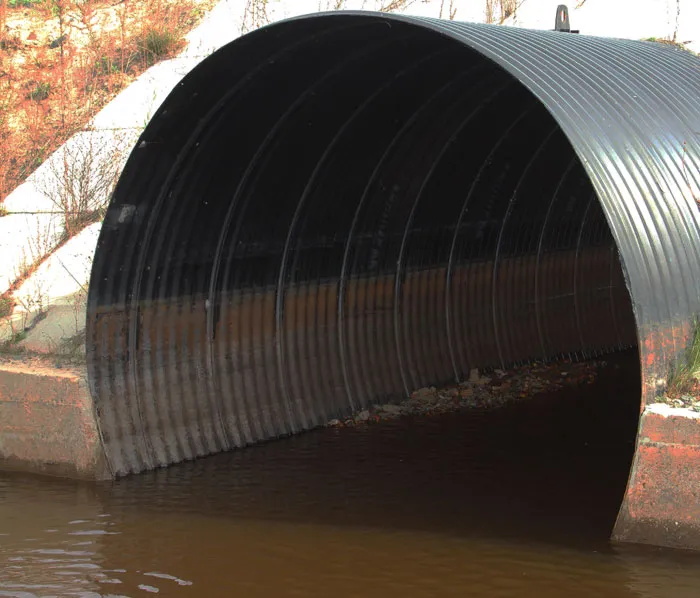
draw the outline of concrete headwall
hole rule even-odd
[[[55,362],[36,358],[0,359],[0,467],[66,477],[97,480],[111,478],[100,437],[93,402],[89,391],[84,367],[57,367]]]

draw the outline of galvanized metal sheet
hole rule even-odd
[[[108,458],[115,475],[135,472],[310,428],[371,403],[400,397],[419,387],[463,378],[472,367],[499,366],[522,361],[602,353],[643,341],[663,326],[665,341],[641,352],[649,378],[662,371],[684,345],[688,323],[700,304],[700,219],[691,191],[699,187],[700,60],[682,52],[645,43],[367,13],[334,13],[285,21],[244,36],[203,61],[167,98],[135,147],[110,204],[95,259],[89,297],[88,350],[90,380]]]

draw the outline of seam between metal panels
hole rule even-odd
[[[655,146],[650,146],[648,149],[650,153],[657,157],[659,163],[665,163],[674,182],[678,183],[677,177],[673,175],[673,169],[677,167],[677,163],[666,164]],[[646,106],[645,109],[649,119],[654,119],[667,126],[668,122],[664,117],[664,113],[654,112],[651,106],[646,105],[646,101],[642,97],[642,100]],[[683,219],[678,219],[676,210],[669,210],[669,218],[673,220],[677,226],[681,225],[686,229],[689,234],[690,230]],[[669,147],[665,139],[660,139],[664,148],[669,155],[678,154],[679,152],[678,148]],[[639,77],[643,77],[647,75],[634,63],[630,63],[630,67],[632,71],[636,72]],[[687,254],[688,248],[685,244],[679,249],[685,253],[685,260],[686,268],[689,267],[690,261]],[[626,80],[615,82],[628,90],[629,95],[634,95],[632,89],[628,86]],[[689,248],[695,252],[696,261],[700,261],[700,248],[692,244]],[[661,72],[659,76],[664,78],[666,84],[671,84],[672,82],[665,78],[665,73]],[[637,133],[641,129],[631,120],[631,124]],[[675,196],[671,194],[671,198],[674,202],[674,207],[678,207]],[[666,208],[665,204],[661,201],[660,205],[661,209]],[[590,53],[599,55],[597,48]],[[692,98],[685,97],[687,102],[693,102]],[[683,179],[682,173],[679,170],[678,175]],[[664,182],[666,182],[666,188],[670,187],[664,177]],[[658,169],[654,169],[657,174],[661,174]],[[609,76],[607,80],[612,82]],[[661,97],[656,98],[661,101]],[[686,281],[683,280],[684,287]],[[676,138],[676,142],[680,141]],[[700,78],[700,71],[698,75]],[[682,156],[680,160],[682,163]]]
[[[312,426],[327,418],[332,400],[342,412],[451,374],[458,381],[474,357],[500,364],[529,358],[596,354],[629,344],[632,322],[640,343],[658,331],[662,338],[642,357],[646,374],[660,371],[684,346],[687,321],[700,307],[700,217],[691,194],[698,181],[698,136],[690,131],[699,120],[700,69],[686,57],[631,42],[367,13],[331,13],[278,23],[233,43],[174,91],[177,102],[166,101],[143,136],[115,193],[114,209],[135,202],[138,216],[130,226],[102,227],[89,303],[88,344],[90,383],[111,469],[118,475]],[[390,116],[393,95],[372,103],[390,83],[394,66],[399,54],[379,49],[413,35],[426,60],[445,51],[450,58],[411,101],[403,101],[396,125],[382,124],[382,110]],[[476,72],[505,74],[530,94],[520,102],[511,122],[498,123],[490,135],[474,116],[502,106],[486,83],[466,101],[459,100],[462,82],[479,83]],[[346,85],[344,66],[374,52],[377,58],[356,102],[354,95],[334,108],[323,82],[337,72],[339,87]],[[284,66],[268,71],[272,87],[314,57],[314,47],[333,50],[276,102],[262,102],[265,67],[284,54]],[[293,106],[306,106],[299,117],[311,119],[314,102],[304,100],[316,89],[323,94],[325,127],[303,139],[304,121],[295,122]],[[228,133],[250,133],[232,153],[237,161],[227,181],[222,159],[198,171],[208,152],[224,150]],[[361,162],[361,180],[353,181],[338,160],[350,160],[362,144],[374,143]],[[198,120],[185,112],[193,82],[205,86],[203,100],[189,99],[205,114]],[[236,125],[233,110],[260,110],[262,124]],[[543,156],[555,157],[537,204],[525,201],[547,169]],[[573,321],[556,330],[545,317],[570,310]],[[285,164],[283,151],[293,153],[299,143],[314,153]],[[214,196],[215,208],[198,204],[197,184]],[[458,136],[471,120],[479,149]],[[208,90],[205,76],[238,74]],[[336,214],[319,202],[352,201]],[[473,160],[460,174],[449,173],[451,162]],[[178,144],[169,151],[158,147],[161,132]],[[489,161],[515,161],[508,176]],[[187,126],[180,135],[168,134],[180,117]],[[557,153],[564,136],[574,157]],[[154,165],[152,181],[136,165]],[[273,183],[277,168],[290,182]],[[429,212],[428,198],[445,202]],[[626,291],[632,293],[629,313],[623,305]],[[335,195],[334,176],[345,191]],[[177,302],[192,294],[190,308]],[[376,141],[362,127],[375,127]],[[328,229],[318,218],[330,217]]]
[[[282,324],[282,317],[284,298],[283,290],[287,256],[290,246],[290,236],[296,224],[304,200],[303,196],[298,202],[289,227],[289,232],[285,241],[281,258],[281,263],[275,295],[275,326],[274,343],[277,360],[277,371],[290,418],[291,430],[296,431],[299,427],[293,414],[291,404],[291,396],[285,368],[282,346],[284,342],[284,334]],[[362,56],[366,55],[371,51],[365,48],[364,51],[360,51],[347,58],[321,78],[318,83],[320,85],[332,76],[338,73],[348,65]],[[304,410],[301,410],[301,428],[309,428]],[[336,133],[330,147],[335,143],[340,133]],[[320,162],[324,161],[322,157]]]
[[[448,140],[444,142],[443,148],[438,153],[424,179],[414,201],[405,226],[398,255],[394,286],[394,337],[398,361],[407,397],[418,385],[415,379],[411,381],[411,388],[408,387],[403,356],[403,348],[400,336],[399,314],[401,297],[402,281],[402,268],[408,235],[417,207],[423,196],[426,186],[447,150],[461,132],[484,107],[491,100],[509,87],[508,83],[503,83],[476,107],[472,111],[451,134]]]
[[[521,54],[511,56],[510,61],[507,65],[502,64],[502,66],[512,66],[516,72],[521,73],[525,72],[521,65],[527,65],[533,71],[538,71],[538,70],[534,63],[526,59],[524,53],[519,53]],[[548,80],[541,80],[539,89],[551,98],[553,93],[558,96],[561,101],[546,102],[545,105],[560,105],[563,103],[572,108],[571,103],[550,86]],[[488,38],[487,41],[492,47],[500,49],[504,53],[508,50],[495,35],[483,36]],[[576,121],[572,119],[568,123],[573,129],[577,129],[579,134],[579,138],[574,146],[579,148],[581,144],[580,141],[586,137]],[[612,175],[616,170],[619,178],[620,172],[616,167],[604,166],[601,170]],[[646,263],[647,270],[651,269],[651,265],[648,261],[643,251],[638,251],[637,254],[642,256]],[[596,100],[601,103],[606,103],[605,97],[597,97]],[[461,38],[461,29],[456,25],[454,28],[457,33]],[[602,139],[597,139],[599,147],[604,147],[604,143]],[[577,102],[580,107],[587,112],[587,108]],[[476,35],[483,32],[476,30],[478,31],[470,32]],[[566,52],[566,48],[558,48],[559,51]],[[594,104],[592,100],[594,98],[590,98],[589,102],[590,106]],[[452,29],[451,25],[445,25],[448,30]],[[584,92],[584,89],[579,89],[579,93]],[[594,120],[589,113],[589,120]],[[568,96],[572,100],[576,99],[572,96]],[[615,193],[609,193],[609,196],[613,196]],[[600,170],[596,169],[596,176]],[[617,222],[610,222],[614,226]],[[670,315],[670,308],[667,307],[668,311]],[[629,218],[633,221],[635,217]],[[650,282],[652,277],[648,276]],[[591,135],[590,130],[587,136]],[[482,42],[482,46],[487,45]],[[570,54],[567,58],[572,58]],[[631,216],[631,212],[627,212],[630,216]],[[591,151],[589,152],[592,154],[595,152]],[[537,43],[535,39],[533,43]],[[579,111],[572,111],[577,113]]]
[[[338,306],[337,307],[339,324],[338,331],[338,339],[343,375],[350,406],[354,410],[359,403],[354,400],[347,365],[349,360],[345,345],[345,328],[346,324],[345,309],[345,300],[348,277],[349,260],[356,229],[359,224],[360,217],[372,185],[395,146],[404,135],[430,105],[451,87],[458,84],[467,74],[462,72],[446,83],[434,93],[427,98],[416,110],[396,134],[383,153],[365,186],[357,206],[350,228],[344,250],[339,276]]]
[[[640,256],[646,264],[648,284],[646,285],[651,291],[653,288],[650,281],[655,277],[651,272],[660,266],[659,261],[665,262],[667,260],[659,260],[658,257],[652,265],[649,260],[646,253],[642,248],[638,246],[638,250],[632,255],[629,251],[625,251],[624,259],[629,259]],[[655,294],[657,298],[656,304],[665,305],[665,311],[671,318],[671,322],[673,319],[673,312],[670,306],[668,293]],[[616,174],[619,181],[622,177],[622,174],[617,166],[609,165],[603,168],[603,171],[610,175]],[[648,241],[653,238],[647,231],[647,245],[650,245],[652,253],[656,253],[657,249],[654,245]],[[575,147],[580,147],[583,145],[582,140],[585,136],[581,131],[579,134],[580,139],[575,140]],[[566,124],[574,129],[579,129],[578,124],[573,120]],[[668,353],[665,347],[662,349],[665,359],[672,357]],[[595,172],[595,177],[592,176],[592,180],[598,180],[599,184],[603,184],[598,176],[598,172]],[[631,215],[634,213],[628,210],[627,213],[631,218],[632,221],[639,220]],[[617,223],[612,219],[608,218],[611,226],[615,227]],[[605,205],[608,210],[613,210],[609,202]],[[610,191],[608,197],[613,197],[617,194]],[[626,186],[627,192],[630,193],[632,191],[627,183]],[[641,216],[638,209],[634,212],[639,216]],[[674,353],[678,351],[679,347],[675,346]],[[633,228],[638,231],[640,228],[638,225]],[[601,103],[605,99],[597,98]],[[599,146],[604,147],[600,139]],[[517,63],[517,58],[510,63]],[[625,204],[625,208],[629,208],[629,204]],[[669,280],[670,276],[666,275],[666,280]],[[592,134],[588,130],[588,137]],[[626,236],[629,242],[629,235]],[[620,191],[619,185],[617,191]],[[490,41],[495,42],[492,38]],[[586,162],[583,163],[588,166]]]
[[[141,434],[146,444],[149,448],[151,463],[149,468],[153,467],[152,461],[155,456],[154,450],[144,428],[142,402],[139,396],[138,384],[135,378],[138,365],[136,355],[137,330],[139,318],[132,316],[129,323],[130,327],[130,352],[135,358],[131,370],[130,383],[133,389],[133,396],[139,413]],[[165,193],[172,193],[170,183],[177,178],[180,173],[177,167],[189,154],[200,134],[209,123],[209,119],[204,119],[195,130],[179,154],[179,159],[175,162],[168,178],[162,187],[163,191],[156,200],[153,212],[158,213],[165,198]],[[242,80],[223,98],[211,109],[210,114],[215,113],[243,88],[244,84],[248,81],[268,63],[251,72],[247,78]],[[137,277],[132,294],[138,297],[140,292],[141,276],[146,258],[146,253],[142,250],[139,254],[136,265]],[[228,448],[230,445],[224,421],[216,402],[212,401],[218,416],[220,439],[223,443],[224,448]],[[151,218],[148,224],[142,244],[144,248],[148,247],[155,227],[155,219]],[[299,42],[299,44],[308,43],[308,38]],[[311,36],[310,39],[319,37],[323,34]]]
[[[284,281],[287,269],[288,256],[294,232],[301,215],[302,210],[315,182],[332,151],[348,129],[363,112],[377,97],[394,83],[395,79],[425,63],[431,56],[431,54],[409,65],[381,86],[372,94],[365,99],[355,110],[336,133],[324,151],[313,171],[306,185],[298,202],[286,237],[281,259],[281,263],[276,290],[276,314],[275,321],[277,342],[276,346],[278,370],[280,377],[287,377],[285,360],[281,350],[284,342],[284,333],[282,321],[284,307],[285,293]],[[304,425],[309,426],[305,421]]]
[[[211,122],[211,116],[216,114],[260,71],[268,64],[260,64],[257,69],[250,71],[246,77],[230,90],[214,105],[193,132],[188,141],[183,147],[169,174],[163,186],[164,191],[170,194],[172,189],[171,185],[180,175],[179,167],[190,155],[191,150],[195,147],[202,133]],[[139,318],[132,316],[130,326],[131,352],[134,356],[134,362],[132,366],[132,377],[136,375],[136,369],[138,365],[136,359],[137,352],[135,346],[137,335],[136,330]],[[223,419],[219,413],[219,418],[223,434],[224,448],[228,448],[230,444],[226,435]],[[134,378],[132,381],[135,391],[134,399],[138,406],[142,403],[138,395],[138,384]],[[159,211],[159,207],[163,202],[165,196],[162,193],[156,201],[154,212]],[[144,441],[150,444],[146,437],[144,422],[139,422]],[[138,298],[141,277],[139,276],[134,293]],[[136,267],[141,266],[146,255],[143,250]],[[143,246],[148,246],[150,236],[147,230]],[[155,223],[153,218],[148,229],[152,234]],[[157,258],[161,243],[157,243],[156,252],[153,257]],[[161,228],[160,235],[161,240],[166,231]],[[303,39],[298,44],[308,43],[309,39]],[[204,441],[194,438],[195,445]],[[139,407],[140,418],[144,418],[140,407]],[[203,451],[203,444],[196,449]],[[152,446],[150,454],[154,454]],[[319,36],[310,36],[311,39]],[[278,57],[283,52],[278,52]]]
[[[469,203],[485,169],[502,144],[517,125],[533,110],[529,108],[518,114],[511,124],[496,142],[484,160],[472,183],[463,203],[456,223],[446,270],[446,302],[445,306],[446,316],[446,333],[456,380],[460,379],[454,348],[453,329],[451,318],[451,308],[452,304],[451,295],[452,283],[455,260],[455,254],[460,227],[468,210]],[[460,350],[460,363],[469,363],[471,360],[469,356],[462,356]]]
[[[211,277],[210,290],[210,300],[213,304],[217,298],[214,289],[218,280],[224,243],[230,237],[235,241],[230,243],[231,251],[235,250],[235,242],[244,222],[242,217],[231,234],[230,224],[236,209],[239,205],[245,191],[243,209],[247,204],[251,194],[248,190],[248,182],[254,177],[259,176],[258,168],[261,160],[278,133],[299,105],[314,92],[315,88],[338,72],[345,66],[360,56],[370,51],[366,48],[364,52],[359,52],[320,76],[313,85],[304,90],[294,103],[281,115],[277,122],[268,133],[258,150],[249,163],[238,185],[227,212],[215,255],[215,260]],[[292,412],[290,397],[285,385],[283,389],[287,413],[288,423],[292,431],[297,430],[296,419]],[[208,324],[209,339],[213,345],[213,319]],[[275,345],[279,348],[279,339]],[[282,377],[279,382],[284,385]],[[371,49],[377,49],[374,44]],[[228,272],[224,275],[228,278]]]
[[[537,149],[532,156],[523,170],[509,200],[506,212],[504,215],[499,232],[494,260],[492,279],[492,321],[495,339],[499,356],[501,366],[504,370],[506,366],[506,361],[503,356],[500,327],[498,323],[497,298],[497,290],[498,272],[500,265],[499,261],[504,232],[514,205],[518,198],[518,192],[523,181],[540,154],[552,137],[559,130],[557,126],[549,132],[542,141]]]
[[[544,239],[552,209],[564,182],[570,173],[576,162],[575,158],[569,164],[560,178],[547,209],[542,225],[542,229],[539,236],[537,250],[537,265],[535,269],[534,291],[535,293],[535,311],[536,325],[542,352],[542,358],[546,360],[547,354],[542,327],[542,319],[540,311],[539,298],[539,291],[540,263]]]

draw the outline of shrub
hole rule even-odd
[[[0,202],[69,138],[86,126],[92,116],[143,71],[163,59],[173,56],[184,43],[184,36],[213,4],[216,0],[126,0],[110,3],[99,0],[0,0]],[[7,18],[17,19],[21,16],[35,35],[33,44],[27,44],[5,26]],[[72,192],[59,200],[67,215],[72,211],[68,204],[93,204],[83,199],[93,193],[82,190]],[[101,206],[89,209],[89,221],[100,217]],[[31,6],[31,10],[12,15],[13,7]],[[80,223],[74,220],[68,226],[71,235]],[[61,164],[61,175],[65,179],[67,173]],[[99,172],[97,178],[112,178]]]
[[[31,7],[38,4],[41,4],[42,0],[8,0],[8,7],[13,8],[26,8]]]
[[[51,87],[50,83],[44,82],[34,82],[31,86],[29,93],[25,96],[27,100],[28,99],[36,102],[40,102],[45,100],[48,98],[51,91]]]
[[[694,325],[694,331],[692,339],[685,353],[673,366],[669,375],[666,395],[670,398],[676,398],[681,396],[695,393],[700,385],[700,321],[696,321]]]
[[[61,157],[54,155],[47,164],[51,175],[48,179],[37,179],[37,187],[52,203],[57,211],[62,215],[62,240],[66,240],[79,232],[86,226],[102,219],[108,202],[118,179],[124,157],[124,139],[115,133],[114,139],[104,139],[97,136],[89,135],[72,144],[64,146]]]
[[[4,294],[0,295],[0,318],[7,317],[11,315],[15,307],[15,303],[12,297],[8,292]]]
[[[177,46],[177,39],[171,30],[163,28],[149,28],[144,33],[139,40],[138,45],[144,58],[145,65],[150,66],[173,53]]]

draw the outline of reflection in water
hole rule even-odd
[[[611,546],[607,541],[624,488],[634,439],[639,392],[635,354],[616,357],[598,383],[579,391],[549,395],[493,412],[478,411],[385,423],[364,428],[323,430],[107,484],[91,485],[11,475],[0,477],[0,596],[142,596],[152,593],[168,596],[273,596],[404,597],[461,596],[690,598],[700,595],[700,555],[651,548]]]

